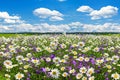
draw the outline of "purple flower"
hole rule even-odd
[[[72,50],[73,48],[73,46],[71,44],[69,49]]]
[[[34,45],[33,50],[34,51],[36,52],[36,47]]]
[[[109,80],[108,76],[105,80]]]
[[[41,68],[41,71],[45,73],[46,71],[46,69],[45,68]]]
[[[95,64],[95,61],[92,57],[90,60],[92,64]]]
[[[27,76],[30,77],[31,76],[30,73],[27,73]]]
[[[82,67],[82,63],[79,63],[78,68],[81,68]]]
[[[77,64],[75,60],[72,61],[72,62],[74,65],[75,66]]]
[[[72,67],[67,67],[69,71],[70,69],[71,71]]]
[[[106,78],[108,75],[107,71],[105,74]]]
[[[36,70],[36,74],[40,74],[40,70]]]
[[[100,73],[100,70],[97,70],[94,72],[99,73]]]
[[[51,54],[50,57],[53,59],[55,56],[55,54]]]
[[[30,78],[25,79],[28,80],[30,80]]]

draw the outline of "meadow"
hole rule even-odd
[[[51,35],[47,34],[39,35],[17,34],[0,34],[0,80],[120,80],[120,34],[97,35],[89,34],[80,35],[80,34],[67,34]]]

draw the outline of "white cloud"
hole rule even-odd
[[[3,20],[7,23],[16,23],[16,21],[11,19],[5,19]]]
[[[62,16],[64,15],[58,11],[54,10],[52,10],[45,8],[38,8],[34,10],[33,13],[35,15],[41,18],[48,18],[50,19],[48,20],[57,21],[63,20]]]
[[[91,19],[95,20],[94,19],[108,18],[109,18],[117,14],[118,12],[118,8],[117,7],[109,6],[105,6],[107,7],[103,7],[99,10],[95,10],[90,13]]]
[[[9,12],[0,12],[0,18],[5,19],[20,19],[20,17],[18,16],[11,16],[7,13]]]
[[[52,16],[54,17],[50,17],[49,20],[52,21],[60,21],[64,19],[58,16]]]
[[[96,24],[88,24],[77,22],[73,22],[66,24],[59,24],[57,25],[56,23],[56,25],[45,23],[35,24],[31,24],[27,23],[22,20],[21,20],[19,16],[12,16],[10,15],[6,12],[0,12],[0,23],[1,21],[0,28],[0,32],[120,32],[120,24],[118,23],[112,23]],[[64,16],[62,14],[55,10],[52,11],[48,9],[44,11],[44,8],[42,12],[40,12],[39,16],[40,18],[42,14],[43,15],[42,18],[47,18],[52,21],[60,20],[64,20],[60,17]],[[109,14],[111,12],[111,14],[115,12],[112,12],[114,9],[111,11],[112,10],[108,11]],[[99,10],[100,12],[105,10],[103,9],[105,8],[103,8]],[[107,14],[107,11],[106,13],[103,14]],[[48,13],[45,12],[48,11]],[[90,12],[91,13],[94,11]],[[39,13],[39,10],[38,11]]]
[[[91,7],[87,6],[82,6],[78,8],[77,11],[80,12],[92,12],[93,10]]]
[[[55,25],[51,25],[47,23],[43,23],[35,25],[34,24],[34,28],[36,28],[36,31],[39,32],[63,32],[69,30],[71,28],[69,26],[65,24]]]
[[[4,19],[5,24],[6,23],[13,24],[21,23],[24,23],[24,21],[19,19],[18,20],[16,19],[17,20],[11,19]]]
[[[5,23],[13,24],[16,23],[22,23],[24,21],[20,20],[20,17],[18,16],[11,16],[7,13],[9,12],[0,12],[0,20],[1,18],[4,22]]]
[[[0,25],[0,29],[7,30],[8,30],[10,29],[6,26]]]
[[[78,26],[83,26],[83,24],[79,22],[73,22],[69,24],[69,26],[80,27]]]
[[[78,22],[74,22],[67,24],[63,24],[55,25],[46,23],[36,24],[32,24],[34,25],[27,23],[16,24],[12,25],[13,24],[9,25],[0,25],[0,32],[120,32],[120,24],[116,23],[112,23],[96,24],[86,24]]]
[[[83,29],[85,32],[120,32],[120,24],[114,23],[105,23],[103,24],[94,25],[92,24],[84,24]]]
[[[99,10],[95,10],[91,8],[88,6],[81,6],[81,7],[77,9],[77,11],[82,12],[89,12],[89,17],[90,15],[92,20],[93,20],[105,18],[110,18],[117,14],[118,12],[118,8],[113,6],[107,6],[103,7]]]

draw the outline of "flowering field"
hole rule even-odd
[[[92,35],[38,35],[27,36],[21,35],[17,35],[19,36],[5,37],[0,37],[0,80],[120,80],[120,35]]]

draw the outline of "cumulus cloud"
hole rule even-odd
[[[15,15],[11,15],[7,12],[0,12],[0,23],[1,21],[0,28],[0,32],[120,32],[120,24],[118,23],[112,23],[96,24],[87,24],[79,22],[73,22],[66,24],[50,24],[46,23],[34,24],[27,23],[22,20],[21,19],[20,17]],[[87,9],[81,9],[82,13],[83,12],[87,12],[88,13],[89,11],[89,16],[90,14],[91,18],[96,17],[93,19],[107,18],[111,17],[116,14],[117,14],[118,9],[116,7],[108,6],[106,7],[104,7],[99,10],[95,10],[91,8],[91,11],[89,6],[88,8],[90,9],[85,8]],[[34,12],[35,15],[41,18],[47,18],[51,21],[55,21],[59,20],[57,21],[63,20],[63,14],[58,11],[54,10],[50,10],[46,8],[37,8],[39,9],[35,9]],[[78,10],[79,12],[80,10],[80,9]],[[99,14],[99,15],[96,14],[100,13]],[[96,11],[98,12],[95,12]]]
[[[78,8],[77,11],[82,12],[92,12],[93,10],[91,7],[87,6],[82,6]]]
[[[93,20],[105,18],[110,18],[117,14],[118,12],[118,8],[113,6],[107,6],[103,7],[99,10],[95,10],[88,6],[82,6],[78,8],[77,11],[82,12],[89,12],[89,17],[90,15],[92,20]]]
[[[116,23],[112,23],[96,24],[88,24],[77,22],[72,22],[72,23],[55,25],[46,23],[34,24],[25,23],[17,24],[11,25],[13,24],[9,25],[0,25],[0,32],[120,32],[120,24]]]
[[[4,26],[0,26],[1,31],[2,31],[6,32],[4,31],[11,32],[62,32],[70,30],[70,27],[69,26],[65,24],[55,25],[49,24],[47,23],[35,24],[34,25],[26,23],[21,23],[23,24],[9,25],[5,27]],[[9,30],[8,30],[4,28],[9,28]]]
[[[35,15],[39,17],[40,18],[49,18],[49,20],[54,21],[59,21],[63,20],[62,16],[63,18],[63,14],[56,10],[52,10],[45,8],[38,8],[34,10],[33,13]]]
[[[0,32],[120,32],[120,24],[118,23],[112,23],[96,24],[87,24],[79,22],[73,22],[66,24],[57,24],[59,25],[45,23],[35,24],[33,24],[27,23],[20,19],[20,17],[18,16],[9,15],[8,12],[0,12],[0,23],[1,21],[0,28]],[[62,17],[64,15],[59,12],[55,10],[52,10],[52,11],[48,9],[46,10],[42,9],[44,11],[40,12],[40,14],[38,9],[37,11],[36,9],[35,14],[39,16],[41,18],[47,18],[52,21],[61,20],[63,20]],[[109,11],[105,13],[104,12],[104,16],[106,14],[108,15],[106,16],[111,16],[112,13],[113,13],[115,12],[112,12],[114,10],[114,9],[112,10],[112,7],[110,11]],[[105,8],[101,8],[99,11],[103,16],[103,12],[102,14],[101,11],[104,11],[106,7]],[[95,10],[92,11],[88,13],[91,13],[95,11]],[[111,13],[111,14],[108,14],[109,13],[111,12]],[[117,14],[117,11],[115,10],[116,12]],[[45,12],[47,11],[48,13]],[[92,14],[91,16],[93,16]],[[40,10],[41,11],[41,8]]]
[[[64,19],[58,16],[52,16],[54,17],[50,17],[49,20],[52,21],[60,21]]]
[[[99,10],[95,10],[90,13],[91,19],[95,20],[94,19],[108,18],[109,18],[117,14],[118,12],[118,8],[117,7],[109,6],[105,6],[107,7],[103,7]]]
[[[6,23],[11,23],[9,24],[18,23],[24,22],[22,20],[21,21],[19,16],[11,16],[7,13],[9,12],[0,12],[0,19],[1,19]]]
[[[16,21],[11,19],[5,19],[3,20],[7,23],[16,23]]]
[[[7,19],[20,19],[20,17],[18,16],[11,16],[7,13],[9,12],[0,12],[0,18]]]

